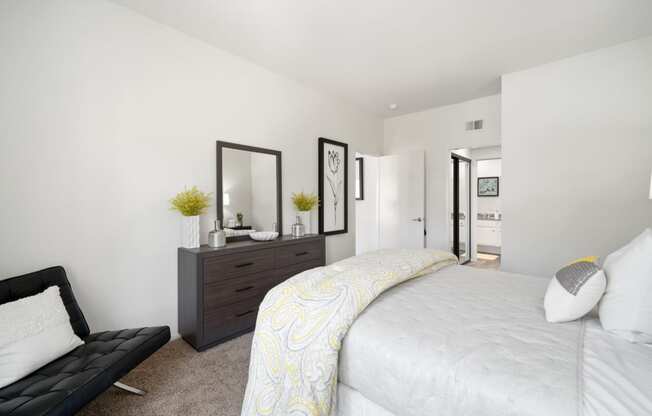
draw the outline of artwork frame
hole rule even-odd
[[[319,208],[319,234],[328,235],[344,234],[348,233],[348,144],[321,137],[318,140],[318,190],[320,203]]]
[[[355,200],[364,200],[364,157],[356,157],[355,160]]]
[[[500,178],[496,176],[491,177],[477,177],[477,197],[498,197],[499,195]]]

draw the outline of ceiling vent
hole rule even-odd
[[[483,120],[473,120],[465,123],[467,132],[468,131],[477,130],[482,130],[484,125]]]

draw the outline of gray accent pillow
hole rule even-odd
[[[600,270],[595,263],[584,261],[571,264],[563,268],[556,273],[555,276],[562,287],[571,294],[575,296],[586,282],[596,273]]]
[[[545,318],[550,322],[566,322],[578,319],[590,312],[599,301],[604,293],[606,286],[606,278],[604,273],[595,263],[585,260],[571,264],[560,269],[550,281],[544,299]]]

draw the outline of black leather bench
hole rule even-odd
[[[58,285],[74,331],[86,343],[13,384],[0,389],[0,416],[37,416],[72,415],[169,341],[170,337],[170,330],[168,326],[130,329],[103,332],[91,334],[83,314],[76,301],[64,269],[59,266],[0,281],[0,304],[37,294],[51,286]]]

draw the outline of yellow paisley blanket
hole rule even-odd
[[[249,375],[241,416],[267,415],[282,416],[329,416],[335,414],[338,356],[342,340],[358,315],[377,297],[386,290],[405,281],[456,263],[456,257],[447,252],[425,249],[401,249],[397,250],[383,250],[346,259],[328,266],[306,271],[280,284],[268,292],[259,309],[252,347]]]

